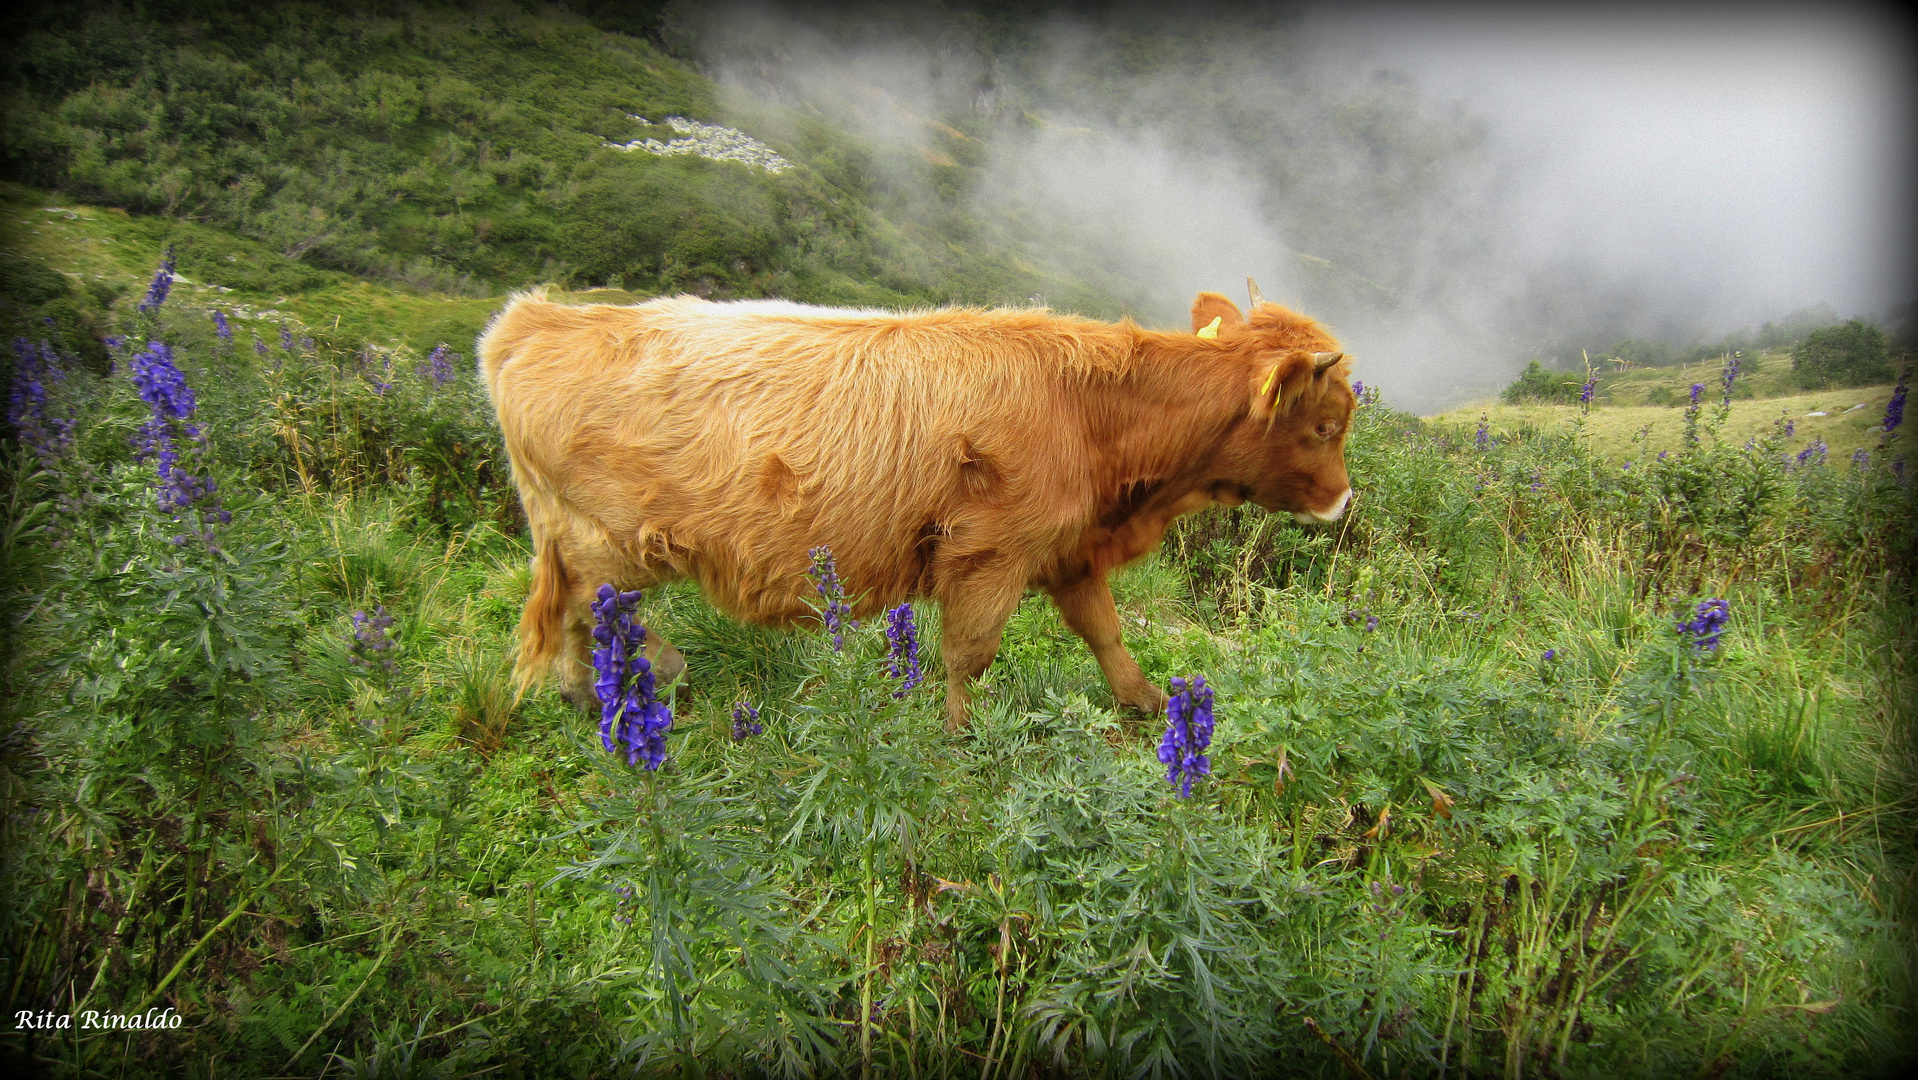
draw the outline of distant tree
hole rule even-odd
[[[1792,349],[1793,381],[1804,389],[1817,389],[1829,386],[1861,386],[1891,381],[1893,375],[1885,333],[1878,327],[1856,319],[1843,324],[1814,331]]]
[[[1501,399],[1508,404],[1531,402],[1568,404],[1576,402],[1584,380],[1570,373],[1549,371],[1538,359],[1533,359],[1516,380],[1502,391]]]
[[[1680,361],[1673,347],[1667,342],[1631,339],[1615,343],[1610,353],[1633,367],[1648,367],[1669,366]]]

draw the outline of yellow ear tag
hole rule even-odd
[[[1204,339],[1216,339],[1222,323],[1222,316],[1215,316],[1211,323],[1195,332],[1198,337]]]
[[[1270,393],[1277,378],[1279,371],[1279,366],[1275,365],[1260,389],[1260,396],[1263,397]]]

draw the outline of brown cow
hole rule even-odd
[[[1248,318],[1225,296],[1201,292],[1192,310],[1193,331],[1163,332],[1028,309],[845,310],[773,301],[711,302],[683,295],[630,306],[562,306],[536,294],[515,296],[481,337],[479,368],[493,400],[533,536],[533,586],[520,625],[519,684],[537,684],[557,658],[569,694],[588,695],[589,599],[602,581],[631,589],[691,576],[714,605],[737,619],[787,626],[809,618],[808,549],[829,545],[860,617],[915,596],[941,603],[949,731],[965,726],[970,687],[996,655],[1003,627],[1026,588],[1043,588],[1094,653],[1119,704],[1155,712],[1167,699],[1126,652],[1107,574],[1155,549],[1172,519],[1210,505],[1249,502],[1314,523],[1337,519],[1351,494],[1341,448],[1355,402],[1337,344],[1317,322],[1257,298]]]

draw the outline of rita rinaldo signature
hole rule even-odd
[[[87,1010],[74,1014],[49,1011],[19,1010],[14,1017],[14,1030],[70,1030],[77,1027],[82,1030],[167,1030],[180,1028],[184,1018],[170,1007],[132,1014]]]

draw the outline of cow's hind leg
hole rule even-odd
[[[1027,578],[1022,569],[990,564],[950,580],[942,590],[942,656],[947,672],[947,732],[957,733],[967,727],[971,681],[982,675],[997,654],[1005,624],[1017,606]]]
[[[1118,704],[1138,710],[1148,715],[1163,711],[1168,697],[1158,686],[1148,681],[1123,645],[1120,620],[1106,577],[1101,575],[1086,577],[1075,584],[1047,589],[1068,626],[1086,642],[1100,666]]]

